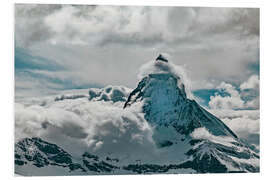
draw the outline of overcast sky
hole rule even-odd
[[[134,89],[139,81],[138,73],[141,66],[157,57],[160,52],[168,53],[171,61],[185,70],[188,77],[188,81],[195,98],[199,103],[221,119],[235,132],[241,137],[257,145],[259,144],[259,59],[259,40],[260,36],[259,21],[259,9],[235,8],[148,7],[102,6],[40,5],[29,5],[15,4],[15,101],[27,97],[39,97],[59,93],[64,90],[97,87],[103,87],[109,85],[123,85]]]
[[[232,84],[237,90],[252,77],[258,80],[259,76],[259,9],[235,8],[150,7],[102,6],[41,5],[15,4],[15,73],[16,97],[46,95],[59,90],[78,88],[101,87],[108,85],[122,85],[132,88],[136,87],[138,81],[137,74],[140,66],[147,62],[155,59],[159,52],[165,52],[170,54],[172,62],[185,68],[191,83],[192,90],[198,92],[203,89],[218,89],[223,82]]]

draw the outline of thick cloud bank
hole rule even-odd
[[[211,96],[210,99],[209,104],[210,108],[215,109],[231,109],[244,108],[245,103],[243,99],[242,101],[240,94],[236,89],[235,87],[230,84],[223,82],[216,88],[219,90],[224,92],[228,94],[227,96],[223,96],[216,94],[215,96]]]
[[[226,95],[221,95],[217,93],[213,96],[210,97],[209,106],[212,109],[259,109],[260,102],[259,89],[259,78],[257,75],[253,75],[249,77],[247,81],[245,81],[240,85],[238,89],[233,85],[229,83],[222,82],[218,87],[217,85],[217,90]]]
[[[32,105],[25,105],[18,103],[15,104],[15,133],[16,141],[26,137],[40,137],[51,142],[53,142],[63,147],[70,152],[76,154],[80,154],[87,151],[104,154],[112,153],[116,156],[122,154],[137,153],[144,154],[146,149],[153,152],[154,145],[152,139],[152,130],[151,128],[140,113],[134,113],[132,107],[128,110],[123,110],[123,103],[119,102],[113,103],[113,101],[90,101],[85,97],[75,99],[67,99],[54,101],[50,101],[44,106],[34,104]]]
[[[215,109],[211,110],[208,110],[222,120],[227,126],[231,129],[241,138],[245,139],[252,144],[259,145],[260,127],[260,111],[258,110],[238,110]]]

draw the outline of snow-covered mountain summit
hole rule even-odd
[[[89,89],[88,94],[84,92],[63,94],[41,104],[29,105],[17,104],[15,110],[17,140],[15,146],[15,172],[24,175],[60,175],[105,174],[188,173],[215,173],[238,172],[259,172],[259,154],[247,143],[243,141],[219,119],[200,106],[192,97],[187,87],[185,78],[176,66],[170,62],[168,57],[161,55],[143,67],[144,72],[140,73],[141,79],[136,88],[132,90],[121,86],[110,86],[100,89]]]
[[[204,127],[208,129],[208,131],[214,135],[218,136],[222,135],[231,136],[237,138],[237,136],[220,120],[213,115],[208,112],[203,108],[194,100],[188,99],[186,93],[184,84],[181,78],[175,73],[171,70],[170,65],[168,61],[158,60],[160,58],[165,58],[161,55],[159,55],[154,65],[156,69],[155,73],[148,74],[140,81],[137,87],[130,94],[127,101],[125,102],[124,109],[134,104],[144,102],[142,107],[145,114],[145,119],[152,124],[168,126],[172,126],[178,131],[183,134],[189,134],[197,128]]]
[[[156,143],[162,146],[171,146],[171,148],[177,144],[181,144],[180,149],[185,147],[185,142],[187,142],[193,147],[184,154],[189,156],[192,160],[188,163],[190,168],[195,169],[200,172],[226,172],[234,170],[237,171],[246,171],[251,172],[258,171],[258,164],[253,162],[258,162],[259,156],[245,143],[240,140],[235,133],[220,120],[202,107],[194,100],[187,97],[185,89],[184,81],[172,68],[168,59],[162,60],[163,56],[159,55],[154,64],[154,71],[146,75],[139,83],[137,87],[130,94],[124,105],[124,109],[134,106],[140,106],[144,115],[145,120],[155,128],[153,137]],[[245,157],[243,162],[239,163],[236,159]],[[181,141],[178,140],[174,141],[171,139],[176,138],[181,136]],[[249,162],[249,158],[254,160]],[[173,131],[177,132],[175,136]],[[163,134],[171,134],[167,136]]]

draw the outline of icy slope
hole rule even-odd
[[[170,72],[170,71],[164,73],[164,69],[166,69],[167,63],[162,61],[160,61],[156,67],[157,69],[162,67],[159,73],[150,74],[142,79],[139,83],[136,89],[132,91],[125,104],[124,107],[125,108],[134,104],[138,103],[143,102],[142,108],[145,115],[145,119],[152,124],[155,125],[173,126],[176,130],[182,134],[189,134],[195,129],[201,127],[205,127],[214,135],[225,135],[230,136],[237,137],[223,122],[205,110],[196,103],[196,101],[188,99],[186,95],[184,83],[183,85],[181,78]]]
[[[170,134],[169,132],[173,132],[172,128],[179,133],[178,136],[181,141],[189,140],[189,142],[193,147],[184,154],[193,160],[188,160],[185,165],[200,172],[227,172],[232,171],[255,172],[259,171],[259,156],[246,143],[241,141],[223,122],[200,106],[196,101],[188,98],[185,91],[184,80],[175,73],[168,61],[158,60],[158,57],[154,65],[154,75],[152,72],[144,77],[139,83],[137,87],[130,94],[124,106],[124,109],[134,106],[141,106],[144,117],[155,129],[153,137],[155,141],[160,147],[169,146],[173,147],[174,144],[181,143],[179,140],[173,141],[173,136],[163,137],[163,134]],[[191,135],[197,130],[202,133],[202,137]],[[171,129],[169,131],[165,129]]]

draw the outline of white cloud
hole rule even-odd
[[[235,89],[235,87],[228,83],[222,82],[217,88],[217,89],[222,90],[223,90],[228,93],[229,93],[231,97],[240,97],[240,96],[239,92]]]
[[[193,131],[190,135],[192,138],[197,139],[210,140],[208,141],[224,144],[226,144],[230,146],[232,145],[230,143],[235,141],[233,137],[225,136],[216,136],[210,133],[205,127],[200,127],[202,128],[198,128]]]
[[[247,109],[248,108],[259,109],[260,107],[260,98],[258,95],[257,97],[250,101],[247,101],[246,104]]]
[[[228,97],[230,96],[223,97],[219,95],[215,95],[217,96],[211,96],[210,99],[209,104],[210,108],[215,109],[232,109],[243,108],[244,106],[244,101],[242,100],[238,97]]]
[[[156,147],[152,140],[152,130],[146,121],[137,113],[133,113],[134,109],[123,110],[123,103],[116,103],[100,101],[89,101],[87,97],[85,98],[64,100],[62,101],[47,101],[48,103],[43,106],[35,105],[28,105],[26,106],[19,103],[15,103],[15,134],[16,140],[26,137],[40,137],[51,142],[56,143],[67,150],[72,153],[79,154],[85,151],[93,151],[96,153],[108,154],[106,153],[122,154],[134,152],[142,153],[143,149],[149,149],[149,154],[153,153],[153,148]]]
[[[229,96],[223,96],[216,94],[215,96],[211,96],[210,99],[209,104],[210,108],[215,109],[232,109],[243,108],[244,106],[244,102],[241,98],[239,93],[235,88],[235,87],[230,84],[223,82],[216,88],[218,89],[225,92],[229,94]]]
[[[78,83],[94,83],[104,86],[109,84],[136,87],[136,70],[149,59],[155,60],[157,54],[164,51],[173,55],[173,63],[181,65],[186,65],[188,74],[193,83],[191,89],[199,89],[203,87],[213,87],[223,81],[240,83],[253,72],[248,69],[248,65],[258,62],[259,42],[259,9],[219,8],[160,7],[88,6],[55,5],[15,5],[15,44],[41,56],[51,59],[66,68],[65,76],[55,75],[60,78],[73,77],[72,81]]]
[[[221,96],[221,95],[217,93],[213,96],[210,97],[209,106],[212,109],[243,109],[248,108],[259,109],[259,103],[260,105],[259,97],[260,99],[259,92],[259,80],[257,75],[252,75],[247,81],[243,82],[240,86],[240,90],[238,91],[235,86],[232,85],[228,83],[222,82],[217,88],[220,92],[224,92],[229,94],[227,95]]]
[[[165,7],[121,6],[83,6],[61,5],[16,5],[16,18],[21,21],[15,23],[19,26],[24,17],[28,17],[31,22],[35,20],[40,20],[40,24],[44,24],[44,28],[48,29],[48,36],[44,36],[50,41],[54,41],[54,43],[72,43],[76,40],[89,43],[104,43],[100,41],[106,40],[110,43],[114,41],[119,42],[123,40],[122,37],[126,37],[126,41],[137,42],[157,40],[160,41],[173,42],[191,35],[196,37],[204,33],[211,33],[215,35],[219,33],[233,33],[237,35],[244,33],[249,35],[258,36],[259,30],[258,22],[259,13],[258,9],[220,8],[200,8],[178,7]],[[31,35],[28,40],[35,40]],[[152,28],[145,30],[150,25]],[[246,23],[252,21],[252,24]]]
[[[249,79],[241,84],[240,87],[242,90],[249,89],[254,89],[259,90],[259,76],[257,75],[251,75],[253,76],[249,77]]]
[[[240,88],[243,92],[243,96],[250,97],[252,97],[252,99],[247,102],[246,103],[246,107],[250,107],[255,109],[259,109],[260,105],[260,99],[259,92],[260,94],[259,83],[259,76],[257,75],[251,75],[248,80],[244,82],[240,85]]]
[[[86,135],[83,131],[83,127],[85,126],[84,122],[75,114],[64,110],[59,108],[46,108],[39,106],[35,105],[27,107],[21,105],[16,103],[15,108],[15,127],[20,127],[15,132],[21,134],[15,137],[20,138],[31,136],[38,136],[46,131],[51,128],[54,129],[58,129],[58,133],[68,136],[76,138],[81,138]]]
[[[198,128],[194,130],[191,134],[191,138],[192,137],[195,139],[205,139],[209,140],[213,139],[213,135],[205,128],[203,126],[202,128]]]
[[[209,110],[209,111],[219,118],[231,129],[241,138],[248,140],[250,143],[259,144],[259,137],[260,131],[259,133],[260,127],[260,111],[258,110],[235,110],[215,109]]]

